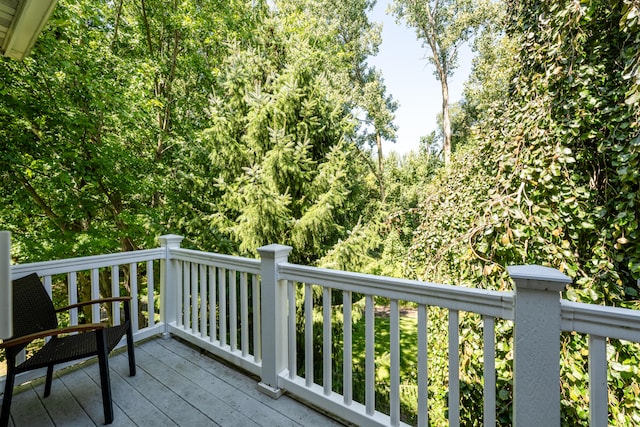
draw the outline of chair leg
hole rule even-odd
[[[113,408],[110,384],[107,347],[105,334],[103,330],[97,330],[96,333],[99,365],[104,414],[105,420],[105,424],[111,424],[113,421]]]
[[[127,351],[128,355],[129,365],[130,376],[136,376],[136,368],[135,359],[134,346],[131,328],[130,325],[127,331]]]
[[[49,365],[47,368],[47,372],[45,386],[44,396],[45,398],[49,396],[51,391],[52,382],[53,370],[54,365]]]
[[[0,418],[0,427],[7,427],[9,420],[11,403],[12,397],[15,378],[15,374],[12,372],[8,372],[5,381],[5,389],[4,393],[1,413]]]
[[[127,340],[127,349],[129,364],[130,376],[136,376],[136,371],[135,358],[134,349],[132,329],[132,323],[130,317],[130,305],[129,301],[124,301],[125,315],[125,321],[129,322],[126,334]]]

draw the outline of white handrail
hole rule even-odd
[[[44,276],[81,271],[127,264],[135,262],[142,262],[164,258],[164,251],[160,248],[142,250],[100,255],[30,263],[28,264],[20,264],[12,266],[12,280],[37,271],[40,276]]]
[[[563,300],[561,302],[561,313],[562,319],[561,328],[565,331],[574,331],[580,333],[593,335],[615,339],[621,339],[636,342],[640,342],[640,311],[629,309],[574,302]]]
[[[181,248],[170,248],[169,252],[172,259],[191,262],[209,266],[214,266],[236,271],[246,272],[252,274],[260,274],[260,260],[220,254],[193,250]]]
[[[311,283],[335,289],[400,300],[433,306],[437,306],[454,310],[471,312],[509,320],[513,320],[513,293],[487,290],[458,286],[439,284],[358,273],[312,267],[286,263],[281,263],[279,267],[280,279],[305,283]]]

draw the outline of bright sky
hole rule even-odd
[[[392,151],[399,153],[406,153],[412,150],[418,151],[420,137],[427,135],[437,127],[436,118],[442,106],[440,84],[433,75],[434,68],[425,58],[427,52],[416,38],[415,31],[406,27],[402,24],[397,24],[394,17],[385,14],[390,0],[378,0],[371,16],[371,22],[383,22],[382,43],[377,56],[369,60],[369,64],[381,70],[387,90],[399,104],[396,114],[395,124],[398,128],[396,143],[387,142],[383,143],[383,151],[385,155]],[[450,102],[460,101],[464,82],[470,73],[472,53],[466,46],[459,54],[459,67],[449,82]]]

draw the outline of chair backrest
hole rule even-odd
[[[37,274],[34,273],[27,276],[17,279],[13,281],[13,338],[19,337],[40,331],[57,328],[58,324],[54,306],[52,301]]]

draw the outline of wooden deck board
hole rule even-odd
[[[224,391],[220,389],[221,382],[209,373],[204,371],[199,371],[194,375],[190,375],[185,369],[197,368],[181,358],[174,358],[175,354],[169,351],[162,346],[147,347],[138,353],[143,361],[141,365],[153,375],[162,375],[165,385],[191,404],[196,410],[206,415],[217,424],[221,425],[258,426],[250,418],[230,405],[226,399],[222,398]]]
[[[86,373],[82,368],[67,373],[63,371],[54,373],[51,394],[47,399],[43,398],[44,384],[39,384],[35,388],[42,403],[46,405],[46,410],[57,425],[65,425],[73,420],[77,420],[76,425],[90,425],[103,421],[101,391],[99,387]],[[72,406],[61,401],[69,399],[76,405]],[[91,363],[88,368],[97,370],[97,364]],[[56,406],[60,405],[66,409],[62,411]]]
[[[13,397],[11,412],[12,417],[20,421],[20,424],[14,424],[11,419],[9,425],[17,427],[23,425],[38,425],[43,427],[54,426],[46,410],[42,404],[39,397],[42,393],[35,389],[30,385],[26,385],[20,393],[16,391]]]
[[[255,420],[264,426],[288,425],[319,426],[329,425],[334,426],[342,425],[311,409],[303,406],[295,400],[284,396],[277,400],[272,399],[259,391],[256,386],[256,380],[222,363],[212,364],[208,362],[209,358],[205,355],[200,354],[199,350],[186,346],[174,346],[171,340],[156,340],[149,344],[157,346],[170,346],[171,350],[182,358],[207,371],[214,377],[226,383],[227,386],[220,387],[220,390],[227,390],[230,394],[225,398],[233,404],[246,398],[248,404],[243,406],[249,414],[258,414]],[[288,421],[279,418],[277,422],[269,422],[273,419],[264,417],[273,416],[273,411]]]
[[[159,411],[148,402],[139,390],[127,384],[120,374],[121,370],[113,366],[119,355],[110,357],[110,375],[112,394],[114,405],[114,420],[118,420],[117,426],[131,426],[174,425],[165,414]],[[75,395],[81,398],[86,411],[91,414],[94,422],[99,425],[103,423],[104,416],[101,393],[98,387],[99,381],[99,372],[96,363],[82,368],[85,382],[90,381],[97,390],[89,394],[83,391],[84,384],[75,384]]]
[[[210,395],[216,395],[220,402],[224,402],[224,408],[235,413],[241,413],[243,418],[236,420],[238,425],[267,426],[293,426],[297,425],[288,417],[250,396],[247,392],[244,381],[239,382],[244,386],[242,390],[237,389],[237,381],[234,387],[221,375],[224,369],[215,369],[209,364],[204,363],[208,370],[201,367],[197,362],[204,357],[194,350],[186,348],[178,349],[187,351],[179,355],[161,345],[156,342],[152,353],[162,356],[167,363],[186,377],[203,388]],[[255,381],[252,387],[255,388]]]
[[[256,380],[224,364],[177,340],[154,339],[136,346],[137,375],[130,378],[126,353],[110,356],[110,372],[112,393],[114,404],[114,426],[273,426],[336,426],[340,424],[286,396],[274,400],[258,391]],[[97,363],[86,363],[78,367],[55,373],[51,396],[43,398],[44,380],[37,380],[16,389],[11,410],[10,426],[84,426],[103,425],[104,420]]]

